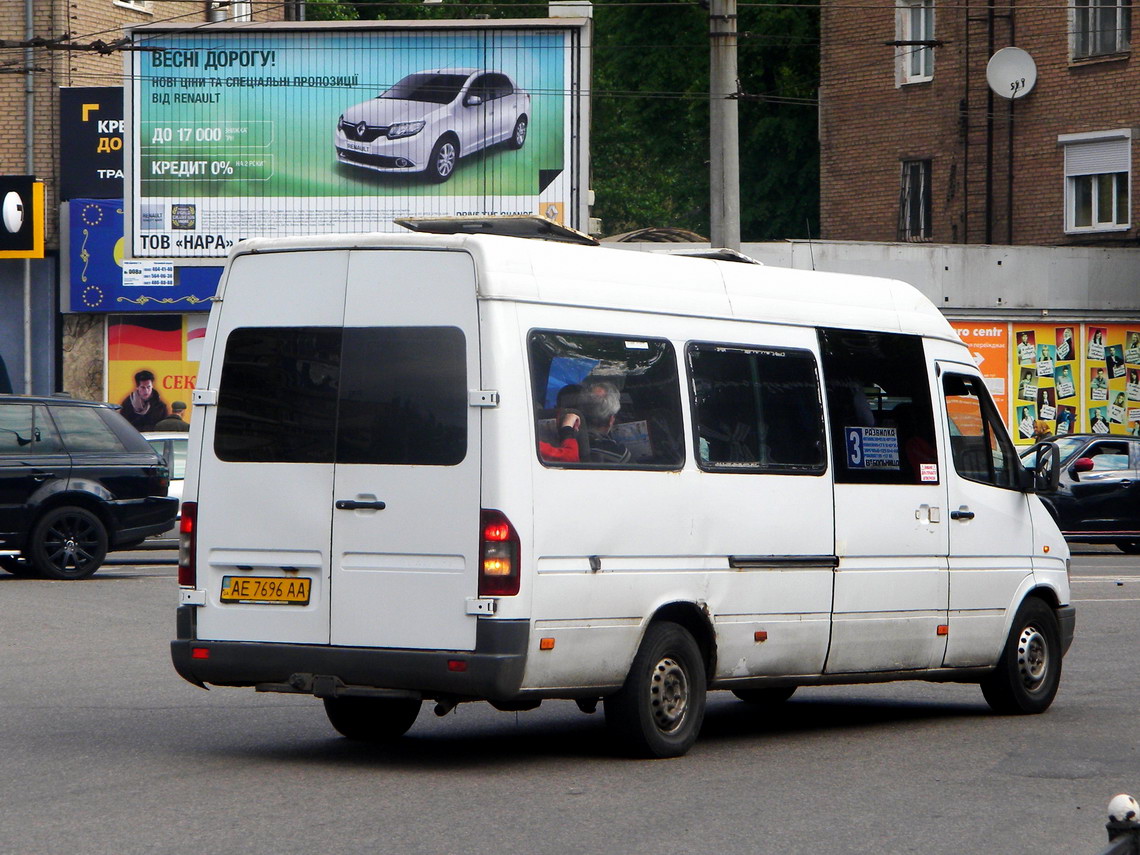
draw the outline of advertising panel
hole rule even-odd
[[[1078,324],[1057,323],[1044,325],[1015,323],[1013,327],[1014,346],[1011,352],[1013,377],[1016,385],[1014,422],[1012,432],[1017,443],[1027,444],[1047,435],[1062,435],[1081,431],[1081,392],[1084,387],[1081,372],[1081,355],[1082,327]]]
[[[61,311],[77,313],[183,311],[208,311],[221,275],[221,267],[176,267],[168,261],[148,260],[129,260],[124,258],[124,208],[122,200],[90,199],[75,199],[65,203],[65,235],[66,263],[64,273],[67,288],[61,288]]]
[[[970,322],[951,322],[963,342],[968,348],[975,364],[978,368],[1000,414],[1008,423],[1009,399],[1007,390],[1008,370],[1009,327],[1007,323],[988,323],[984,321]]]
[[[82,197],[122,199],[124,192],[123,149],[123,87],[66,87],[59,90],[60,105],[59,160],[59,198],[65,200]]]
[[[1125,324],[1086,324],[1085,364],[1087,419],[1087,431],[1095,433],[1140,435],[1140,324],[1133,323]]]
[[[171,405],[177,400],[189,404],[195,387],[204,338],[207,314],[189,315],[158,315],[108,316],[107,329],[107,400],[120,404],[124,416],[141,430],[148,430],[169,413]],[[193,408],[188,406],[183,415],[184,420],[190,421]]]
[[[316,29],[293,25],[255,29],[206,28],[177,31],[141,27],[134,36],[151,49],[130,54],[131,255],[157,258],[222,257],[239,238],[398,230],[393,218],[539,213],[576,228],[583,228],[579,176],[586,174],[578,130],[583,126],[577,68],[582,22],[526,22],[449,22],[447,27],[394,24]]]

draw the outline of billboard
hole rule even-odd
[[[67,87],[59,89],[59,198],[64,201],[82,197],[119,199],[123,198],[123,88],[117,87]]]
[[[135,40],[150,49],[129,54],[130,250],[133,258],[221,258],[239,238],[396,230],[394,218],[539,213],[576,228],[584,227],[584,98],[580,90],[582,19],[513,21],[371,23],[367,26],[283,24],[233,29],[223,26],[176,30],[155,26],[136,29]]]

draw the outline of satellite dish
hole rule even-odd
[[[1035,62],[1029,53],[1017,47],[1007,47],[999,50],[991,57],[987,65],[986,76],[987,82],[992,91],[998,95],[1007,99],[1016,99],[1024,97],[1033,89],[1037,78],[1037,70]]]

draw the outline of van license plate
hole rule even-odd
[[[254,603],[288,605],[308,605],[310,598],[311,578],[256,577],[244,576],[225,576],[222,581],[221,598],[222,603]]]

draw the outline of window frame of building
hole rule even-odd
[[[902,159],[900,166],[899,214],[897,233],[897,240],[907,242],[927,242],[932,240],[932,214],[931,207],[932,185],[932,160],[927,158]]]
[[[113,5],[134,11],[149,14],[153,14],[153,0],[113,0]]]
[[[933,40],[935,29],[934,0],[899,0],[896,10],[896,40],[901,43]],[[899,44],[896,50],[896,70],[898,86],[929,82],[933,79],[934,67],[934,50],[932,46],[919,46],[911,44]]]
[[[1064,230],[1066,234],[1110,233],[1128,231],[1131,227],[1131,128],[1122,128],[1109,131],[1059,135],[1058,144],[1063,148],[1064,174]]]
[[[1120,55],[1130,52],[1131,12],[1131,0],[1073,0],[1070,10],[1070,56],[1075,61]],[[1111,12],[1111,26],[1106,26],[1106,19]]]

